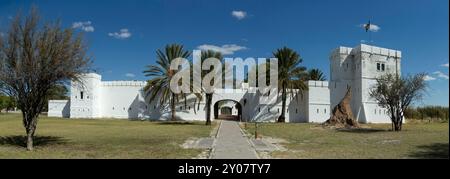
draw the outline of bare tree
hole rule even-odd
[[[422,99],[424,93],[425,93],[427,84],[424,79],[425,74],[409,75],[405,77],[400,77],[395,74],[387,74],[382,76],[376,80],[376,84],[372,90],[371,88],[370,95],[371,97],[375,98],[379,106],[388,109],[388,113],[390,116],[392,123],[392,131],[401,131],[405,112],[410,105],[415,101]]]
[[[12,97],[16,100],[18,108],[22,110],[23,122],[27,136],[27,150],[33,150],[33,139],[37,125],[39,116],[46,104],[46,96],[50,94],[50,89],[56,85],[67,84],[70,80],[79,81],[80,74],[88,72],[92,63],[91,59],[86,54],[87,48],[83,42],[83,37],[80,35],[75,35],[71,28],[64,29],[60,27],[60,22],[52,23],[39,24],[39,16],[36,8],[32,8],[29,15],[24,18],[19,14],[12,20],[9,31],[6,34],[3,40],[0,36],[0,90]]]

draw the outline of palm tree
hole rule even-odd
[[[278,59],[278,78],[279,92],[281,93],[282,105],[282,110],[281,114],[278,119],[278,122],[285,122],[286,100],[288,91],[294,97],[294,93],[298,93],[304,90],[307,90],[307,86],[304,82],[303,76],[305,75],[306,68],[301,66],[302,60],[297,52],[287,47],[284,47],[276,50],[277,51],[273,52],[273,56]],[[294,91],[294,89],[298,89],[298,91]]]
[[[211,108],[213,96],[214,92],[210,93],[205,92],[206,104],[206,125],[211,125]],[[206,50],[208,51],[202,51],[201,54],[201,59],[202,65],[204,61],[209,58],[215,58],[221,61],[222,59],[222,54],[219,52],[214,51],[210,50]],[[211,72],[211,70],[202,70],[201,75],[202,79],[207,74]],[[219,74],[217,75],[221,75],[223,74]],[[221,81],[220,84],[222,84]],[[214,80],[216,80],[215,78]]]
[[[176,73],[176,70],[170,70],[170,65],[173,60],[179,58],[187,58],[190,56],[190,52],[183,49],[184,46],[177,44],[166,45],[165,50],[157,50],[157,59],[156,63],[159,65],[151,65],[147,66],[147,70],[143,72],[146,77],[151,77],[151,79],[147,81],[147,85],[143,88],[147,96],[150,96],[150,102],[152,102],[159,97],[159,101],[161,105],[162,105],[170,101],[171,113],[171,120],[176,120],[176,112],[175,105],[178,95],[184,95],[182,94],[176,94],[171,91],[170,86],[170,82],[172,78]]]
[[[326,81],[326,77],[324,76],[323,72],[318,69],[312,69],[308,71],[308,78],[309,80],[320,81]]]

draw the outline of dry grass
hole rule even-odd
[[[26,151],[24,147],[24,139],[25,132],[22,125],[21,116],[17,114],[0,114],[0,158],[192,158],[201,153],[201,150],[187,149],[183,149],[180,145],[190,137],[208,137],[214,126],[205,126],[203,122],[196,122],[172,123],[141,121],[115,120],[97,120],[65,119],[41,117],[38,124],[35,142],[35,151],[31,152]]]
[[[373,124],[363,125],[364,129],[352,130],[340,130],[326,129],[321,127],[316,124],[264,124],[260,125],[259,132],[263,137],[268,136],[287,140],[288,142],[284,144],[289,150],[274,152],[271,155],[276,158],[448,158],[449,140],[449,124],[436,122],[432,123],[416,122],[404,124],[404,130],[400,132],[395,132],[389,131],[391,124]],[[247,132],[254,133],[254,125],[247,125]]]

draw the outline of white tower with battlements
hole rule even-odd
[[[329,86],[331,95],[331,108],[333,109],[342,99],[347,91],[347,87],[351,87],[352,93],[352,100],[351,104],[353,113],[359,122],[366,123],[389,123],[390,119],[386,109],[380,107],[374,99],[370,97],[370,90],[376,82],[376,78],[384,74],[391,73],[400,74],[401,55],[400,51],[383,48],[362,44],[354,48],[340,47],[331,52],[330,58],[330,82]]]

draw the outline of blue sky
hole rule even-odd
[[[383,47],[401,50],[403,54],[402,63],[402,74],[411,74],[425,72],[429,74],[429,89],[428,94],[421,104],[448,105],[449,95],[448,65],[449,61],[449,17],[448,0],[299,0],[285,1],[241,0],[237,1],[213,0],[207,1],[195,0],[129,0],[125,1],[105,0],[44,0],[40,1],[0,0],[0,32],[4,32],[11,18],[20,10],[27,12],[33,3],[37,5],[43,18],[47,20],[61,19],[64,27],[76,27],[78,32],[84,32],[95,62],[95,67],[105,80],[146,80],[142,73],[144,66],[155,62],[156,50],[170,43],[180,43],[190,50],[201,48],[218,48],[227,53],[229,57],[267,57],[277,48],[287,46],[298,51],[304,60],[303,65],[309,68],[319,68],[329,76],[329,61],[328,56],[331,50],[341,45],[353,47],[364,41],[368,41],[369,37],[359,25],[370,20],[379,27],[378,32],[372,32],[372,44]]]

